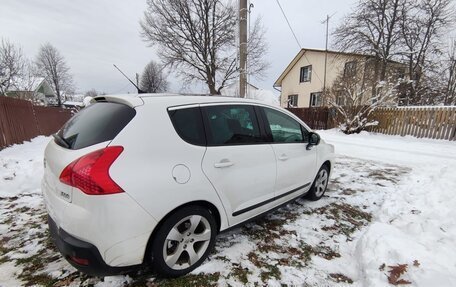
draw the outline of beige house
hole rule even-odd
[[[323,94],[324,87],[330,89],[335,80],[341,75],[353,76],[363,70],[364,74],[369,67],[372,57],[360,54],[352,53],[347,53],[314,49],[309,49],[303,48],[298,53],[276,81],[273,86],[281,89],[280,103],[282,107],[317,107],[325,105]],[[395,71],[399,68],[399,73],[403,77],[405,70],[402,65],[394,61]],[[325,55],[327,55],[326,74],[325,78]]]

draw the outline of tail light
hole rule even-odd
[[[112,179],[109,174],[109,168],[122,152],[124,147],[118,146],[113,146],[92,152],[77,159],[71,163],[64,169],[59,177],[60,181],[71,186],[78,188],[85,193],[91,195],[99,195],[119,193],[124,192]]]

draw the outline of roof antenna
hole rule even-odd
[[[137,90],[138,94],[140,94],[147,93],[143,91],[129,78],[114,64],[112,65],[129,81]]]

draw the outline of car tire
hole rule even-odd
[[[306,195],[305,197],[311,201],[315,201],[319,200],[323,196],[326,191],[328,183],[329,177],[329,169],[327,165],[323,165],[319,170],[310,189]]]
[[[164,277],[177,277],[192,271],[200,265],[207,257],[210,252],[214,247],[217,230],[217,225],[214,217],[208,209],[198,206],[187,206],[178,210],[169,216],[160,226],[152,242],[152,266],[155,272]]]

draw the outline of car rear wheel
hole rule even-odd
[[[159,229],[153,241],[152,248],[153,259],[152,263],[156,272],[165,277],[175,277],[183,275],[193,270],[201,264],[207,257],[214,245],[217,230],[217,226],[214,218],[210,211],[202,207],[196,206],[187,206],[175,212],[165,220]]]
[[[329,177],[329,169],[327,165],[323,165],[318,172],[316,177],[308,193],[306,194],[306,198],[310,200],[315,201],[319,200],[324,194],[327,188]]]

